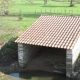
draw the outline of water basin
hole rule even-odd
[[[26,72],[14,73],[6,74],[5,76],[1,77],[0,76],[0,80],[70,80],[65,78],[67,77],[65,75],[57,74],[50,73],[41,71],[30,71]]]

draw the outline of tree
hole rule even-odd
[[[1,5],[0,3],[1,7],[2,13],[3,11],[5,15],[8,15],[9,13],[9,7],[13,5],[15,1],[13,0],[1,0]]]
[[[44,0],[44,5],[48,4],[47,3],[47,0]]]
[[[70,7],[73,7],[74,6],[73,1],[74,0],[70,0]]]

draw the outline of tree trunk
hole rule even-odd
[[[47,3],[47,0],[44,0],[44,5],[48,4]]]
[[[71,1],[70,5],[72,5],[73,1],[72,3],[72,0]]]
[[[70,7],[73,7],[74,6],[73,1],[74,0],[71,0],[70,3]]]

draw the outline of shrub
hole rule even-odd
[[[15,41],[15,38],[12,38],[12,39],[8,41],[9,42],[5,44],[1,49],[2,54],[5,56],[7,55],[11,57],[12,58],[17,58],[18,57],[17,54],[18,53],[17,50],[17,43],[13,42]]]
[[[9,15],[9,11],[4,11],[4,15],[7,16]]]
[[[22,12],[20,9],[19,17],[18,18],[20,22],[23,18],[22,13]]]

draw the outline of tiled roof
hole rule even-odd
[[[15,42],[20,43],[29,44],[43,46],[51,47],[60,48],[69,49],[73,49],[73,48],[75,45],[77,41],[80,36],[80,19],[79,17],[69,16],[53,16],[43,15],[39,17],[36,22],[35,22],[30,26],[31,27],[27,29]]]

